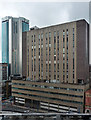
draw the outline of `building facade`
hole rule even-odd
[[[22,32],[30,30],[29,29],[29,20],[26,19],[21,17],[17,18],[12,17],[8,16],[9,17],[2,18],[2,63],[7,63],[9,67],[9,75],[12,74],[18,74],[22,75],[22,55],[23,57],[22,51],[23,47],[22,46],[23,42],[22,41]]]
[[[90,88],[91,86],[91,65],[89,65],[89,78]]]
[[[91,89],[90,89],[86,91],[85,94],[85,112],[87,113],[91,113]]]
[[[0,79],[1,81],[0,82],[4,82],[8,80],[8,64],[6,63],[0,63]]]
[[[27,45],[27,78],[33,80],[43,80],[54,81],[64,83],[85,83],[88,81],[89,77],[89,27],[88,23],[84,20],[80,20],[72,22],[51,26],[34,30],[30,30],[30,31],[26,33]]]
[[[26,43],[26,50],[25,52],[27,53],[24,59],[27,58],[26,64],[27,66],[26,70],[23,72],[27,73],[27,79],[25,80],[13,79],[12,82],[12,95],[14,98],[14,102],[15,104],[33,108],[43,112],[43,111],[50,112],[81,112],[81,113],[85,112],[85,93],[89,88],[89,57],[89,27],[88,23],[84,20],[80,20],[76,21],[47,27],[44,28],[32,29],[31,28],[29,32],[24,32],[23,35],[23,42],[25,39]]]
[[[87,89],[89,88],[89,84],[81,85],[64,83],[58,84],[60,83],[49,83],[41,81],[42,82],[37,81],[21,80],[16,79],[18,80],[13,79],[12,82],[12,95],[14,98],[14,104],[21,106],[29,107],[41,112],[73,112],[77,113],[77,112],[81,113],[85,112],[85,98],[84,94]]]

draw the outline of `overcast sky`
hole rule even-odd
[[[57,2],[43,2],[45,3],[40,2],[36,3],[38,2],[32,3],[34,2],[0,2],[0,22],[1,20],[1,18],[7,16],[21,17],[25,17],[25,18],[29,19],[30,23],[30,27],[35,26],[35,25],[39,27],[42,27],[56,24],[63,23],[74,20],[83,19],[87,19],[85,20],[89,21],[89,3],[85,2],[75,2],[71,3],[73,2],[66,3],[68,2],[62,3],[64,2],[55,3]],[[0,24],[0,43],[1,41],[1,23]],[[1,61],[1,45],[0,47],[0,63]]]

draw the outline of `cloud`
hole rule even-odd
[[[36,3],[38,2],[0,2],[0,20],[2,17],[9,16],[17,17],[21,16],[26,18],[30,20],[30,25],[31,27],[36,25],[36,26],[40,27],[47,26],[51,25],[64,23],[70,21],[79,19],[83,18],[87,20],[88,22],[89,18],[89,3],[83,2],[78,3],[80,2],[71,3],[73,2],[66,3],[68,2],[63,3],[59,2],[42,2],[44,3],[40,2]],[[0,25],[0,34],[1,32],[1,23]],[[0,35],[0,41],[1,39],[1,33]],[[0,50],[1,52],[1,48]],[[0,58],[1,60],[1,56]]]

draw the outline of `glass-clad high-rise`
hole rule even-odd
[[[9,48],[8,44],[9,36],[9,22],[7,21],[3,22],[2,23],[2,40],[3,38],[2,45],[2,63],[9,63],[9,52],[8,54]]]
[[[15,75],[13,74],[18,74],[22,75],[22,48],[23,50],[22,45],[22,32],[29,31],[29,20],[26,19],[22,17],[16,18],[9,16],[2,18],[2,63],[8,63],[9,69],[9,75],[11,74]]]

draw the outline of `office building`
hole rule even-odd
[[[26,19],[22,17],[16,18],[10,16],[6,16],[8,17],[2,18],[2,63],[7,63],[9,67],[9,75],[14,74],[12,75],[17,74],[23,75],[22,74],[22,68],[23,70],[22,65],[23,67],[22,62],[23,52],[22,54],[23,49],[22,44],[23,46],[22,36],[22,32],[30,30],[29,29],[29,20]]]
[[[84,20],[80,20],[72,22],[51,26],[43,28],[33,29],[32,29],[28,32],[23,33],[23,39],[26,39],[27,59],[26,63],[27,65],[27,71],[26,69],[27,76],[27,80],[23,80],[15,79],[12,80],[12,95],[14,99],[15,104],[20,105],[21,105],[33,108],[43,112],[71,112],[85,112],[85,93],[89,88],[89,27],[88,23]]]
[[[0,83],[1,87],[0,91],[2,95],[2,100],[5,96],[6,98],[6,94],[9,90],[8,88],[6,91],[6,85],[7,87],[6,83],[8,83],[8,64],[6,63],[0,63]],[[10,92],[9,91],[9,93],[10,93]]]
[[[4,82],[8,80],[8,64],[6,63],[0,63],[0,79],[1,81],[0,82]]]
[[[14,98],[14,104],[15,104],[19,106],[23,106],[31,108],[41,112],[73,112],[77,113],[77,112],[81,113],[85,112],[85,94],[84,94],[87,89],[89,88],[89,84],[82,85],[76,84],[60,83],[62,84],[56,83],[49,83],[41,81],[42,82],[36,81],[22,80],[16,79],[18,80],[14,79],[12,81],[12,95]]]
[[[89,27],[88,23],[84,20],[79,20],[77,21],[71,22],[57,25],[46,27],[38,29],[31,30],[26,34],[27,44],[27,77],[32,80],[43,80],[54,81],[64,83],[87,83],[85,82],[89,81]]]

